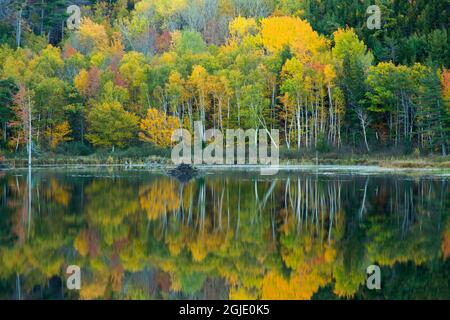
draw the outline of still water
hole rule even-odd
[[[195,180],[183,184],[163,173],[114,169],[80,170],[33,170],[30,178],[27,171],[0,171],[0,299],[432,299],[450,299],[450,185],[448,177],[375,174],[368,175],[324,172],[281,173],[273,177],[263,177],[255,173],[205,173]],[[381,290],[369,290],[366,286],[366,268],[373,264],[381,266]],[[81,290],[68,290],[66,269],[71,264],[81,268]]]

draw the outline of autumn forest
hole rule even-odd
[[[182,127],[192,132],[194,121],[201,121],[206,128],[278,129],[285,150],[351,150],[366,153],[388,150],[405,153],[446,155],[448,147],[450,85],[448,30],[449,8],[446,0],[385,1],[299,0],[210,0],[76,1],[0,0],[0,90],[1,152],[8,155],[25,153],[31,123],[32,148],[38,154],[57,153],[75,155],[91,154],[97,150],[114,150],[131,148],[158,150],[170,147],[172,130]],[[373,3],[381,8],[381,29],[368,29],[366,8]],[[68,29],[66,9],[72,3],[81,7],[81,23],[75,30]]]
[[[0,300],[117,300],[239,300],[450,299],[450,159],[449,152],[450,104],[449,0],[0,0]],[[277,133],[276,165],[276,174],[263,175],[263,163],[230,162],[223,166],[176,164],[170,154],[179,147],[171,138],[177,128],[195,136],[199,129],[226,133],[227,150],[235,151],[228,129],[241,132]],[[252,140],[241,142],[236,154],[250,157]],[[193,148],[213,145],[213,139],[205,133]],[[157,306],[168,314],[177,308]]]

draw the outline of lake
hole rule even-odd
[[[161,172],[131,169],[98,168],[94,169],[37,169],[29,176],[27,170],[0,171],[0,299],[433,299],[450,299],[450,185],[448,176],[362,171],[310,170],[280,173],[275,176],[263,176],[248,170],[229,172],[204,171],[198,178],[183,184]],[[67,285],[67,266],[79,266],[81,273],[81,290],[68,290]],[[380,266],[381,290],[371,290],[366,285],[367,269],[371,265]]]

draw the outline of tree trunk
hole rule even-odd
[[[23,8],[21,7],[17,13],[16,24],[16,46],[19,47],[21,46],[21,42],[22,26],[22,18]]]
[[[32,162],[31,156],[32,150],[32,121],[31,116],[32,118],[31,111],[31,99],[32,98],[28,97],[28,166],[30,169]]]

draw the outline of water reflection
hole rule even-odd
[[[281,174],[275,178],[238,174],[208,175],[185,185],[163,175],[138,172],[65,172],[35,171],[32,178],[26,173],[0,173],[1,198],[0,203],[0,299],[93,299],[100,298],[129,299],[177,299],[186,298],[229,299],[391,298],[450,298],[449,279],[450,232],[449,211],[449,183],[445,178],[413,178],[397,176],[364,176],[301,174]],[[380,264],[383,274],[383,290],[376,292],[365,289],[365,269],[371,264]],[[68,291],[65,287],[67,265],[80,265],[82,272],[81,291]]]

